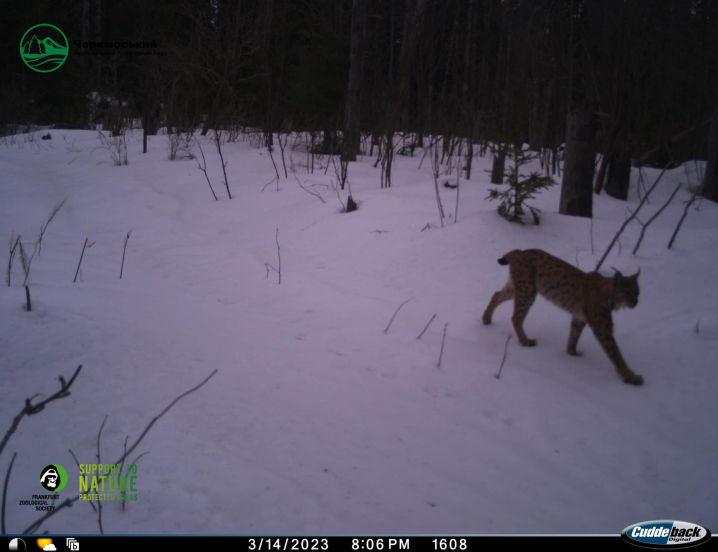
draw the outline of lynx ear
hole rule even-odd
[[[621,272],[617,269],[614,267],[610,267],[615,271],[614,280],[616,280],[617,281],[623,278],[623,276]]]

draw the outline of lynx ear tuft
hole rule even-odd
[[[616,273],[614,276],[614,280],[617,280],[615,281],[622,279],[623,277],[622,273],[617,269],[615,267],[611,267],[615,272]]]

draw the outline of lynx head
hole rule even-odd
[[[622,275],[621,272],[614,268],[615,272],[613,279],[613,293],[614,309],[625,307],[633,308],[637,305],[639,294],[638,277],[640,273],[640,269],[633,275],[627,277]]]

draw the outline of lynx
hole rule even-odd
[[[509,279],[504,288],[494,293],[482,317],[483,324],[490,324],[494,310],[501,303],[514,299],[513,326],[522,346],[536,346],[536,340],[527,337],[523,328],[523,322],[538,293],[573,316],[570,329],[567,350],[570,355],[579,356],[576,346],[583,329],[587,323],[624,382],[639,385],[643,383],[643,378],[629,369],[613,337],[612,311],[624,307],[634,308],[637,304],[639,295],[638,278],[640,270],[632,276],[624,277],[618,270],[613,277],[605,277],[595,272],[586,273],[541,250],[512,250],[497,261],[502,265],[509,265]]]

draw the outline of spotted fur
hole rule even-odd
[[[502,265],[509,265],[509,280],[502,289],[494,293],[482,317],[483,324],[490,324],[495,307],[506,301],[514,299],[513,326],[522,346],[536,346],[536,340],[528,338],[523,329],[523,322],[538,293],[554,304],[572,314],[567,350],[570,355],[579,356],[575,346],[587,323],[624,382],[639,385],[643,383],[642,376],[635,374],[627,365],[613,337],[612,311],[624,307],[634,308],[637,304],[639,295],[638,278],[639,273],[626,277],[617,271],[614,277],[602,276],[596,272],[586,273],[541,250],[512,250],[497,261]]]

